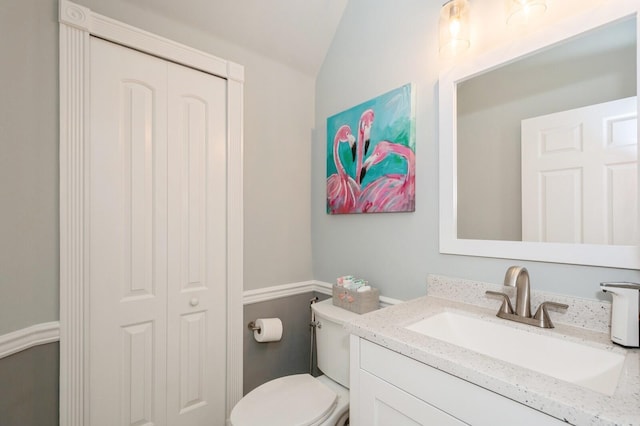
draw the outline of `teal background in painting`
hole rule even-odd
[[[337,172],[333,157],[333,146],[335,134],[342,125],[349,125],[355,138],[357,139],[358,129],[358,124],[361,114],[368,109],[373,109],[375,116],[370,134],[371,141],[368,152],[363,161],[373,152],[377,143],[384,140],[408,146],[415,152],[415,125],[412,110],[412,84],[408,84],[327,118],[327,141],[326,162],[327,178]],[[361,184],[363,186],[385,174],[407,174],[407,163],[403,158],[397,155],[390,155],[381,162],[370,168]],[[347,143],[340,143],[338,155],[347,173],[355,180],[356,168],[356,162],[352,158],[351,151]]]

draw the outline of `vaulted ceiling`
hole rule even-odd
[[[247,49],[260,53],[310,75],[316,75],[323,61],[345,8],[347,0],[157,0],[109,0],[124,3],[182,22]]]

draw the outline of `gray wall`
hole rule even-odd
[[[0,223],[0,335],[38,323],[56,320],[58,316],[58,220],[58,49],[57,0],[21,0],[0,2],[0,55],[2,62],[0,77],[2,84],[0,110]]]
[[[58,203],[58,45],[57,0],[0,1],[0,55],[3,59],[0,74],[2,85],[0,111],[0,219],[0,335],[39,323],[58,319],[59,304]],[[0,426],[45,426],[58,424],[58,343],[52,343],[35,347],[0,360]]]
[[[602,28],[588,35],[460,83],[457,88],[458,108],[458,234],[459,238],[521,241],[522,231],[521,208],[521,125],[521,120],[547,114],[624,98],[636,95],[636,78],[637,74],[635,43],[620,46],[620,40],[636,40],[636,26],[632,19],[614,26]],[[613,31],[617,35],[616,44],[608,48],[597,45]],[[592,51],[586,46],[599,46]]]
[[[506,268],[513,264],[522,264],[530,270],[533,287],[540,290],[589,298],[599,297],[599,282],[612,279],[640,281],[639,271],[439,254],[438,240],[438,75],[447,65],[438,58],[438,19],[441,3],[418,0],[404,0],[401,7],[385,0],[350,0],[316,83],[316,129],[312,151],[312,236],[315,279],[332,282],[336,276],[351,274],[366,278],[386,296],[402,299],[410,299],[424,294],[427,274],[432,273],[497,283],[502,281]],[[329,216],[325,214],[326,174],[326,119],[325,118],[409,82],[416,85],[416,213]],[[496,22],[484,21],[478,30],[505,25],[496,14]],[[499,1],[486,1],[501,6]]]
[[[245,394],[262,384],[275,378],[293,374],[309,373],[310,345],[310,301],[314,296],[324,301],[328,296],[313,292],[247,305],[244,308],[244,325],[259,318],[268,318],[277,317],[281,319],[283,324],[283,335],[281,340],[277,342],[258,343],[253,337],[253,333],[246,327],[243,333],[243,368],[244,378],[243,388]],[[314,359],[314,373],[318,373],[315,369],[315,356]]]
[[[0,360],[0,426],[53,426],[58,425],[58,354],[59,350],[57,342],[34,347],[7,357]]]

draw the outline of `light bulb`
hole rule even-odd
[[[546,0],[506,0],[507,4],[507,23],[511,25],[513,24],[518,25],[525,25],[543,14],[547,10]]]
[[[459,19],[455,18],[453,19],[452,19],[449,26],[449,30],[452,37],[455,38],[457,37],[460,31],[460,24],[461,26]]]
[[[452,57],[465,51],[469,46],[469,7],[468,0],[450,0],[442,6],[440,17],[439,26],[440,51],[443,57]]]

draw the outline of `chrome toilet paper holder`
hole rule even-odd
[[[283,328],[282,321],[278,318],[258,318],[246,325],[253,332],[253,336],[256,341],[260,343],[275,342],[282,340]]]

